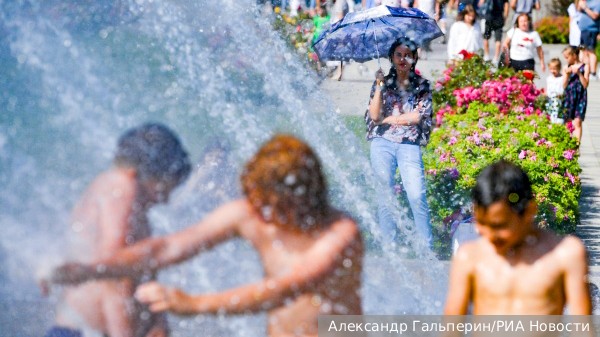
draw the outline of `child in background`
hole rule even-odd
[[[563,103],[564,113],[564,118],[566,122],[571,121],[574,128],[573,135],[580,144],[582,133],[582,123],[585,118],[587,107],[587,88],[589,83],[590,73],[590,66],[584,63],[579,60],[579,52],[577,48],[572,46],[567,46],[563,51],[563,56],[567,62],[567,66],[563,70],[563,75],[564,99]]]
[[[546,78],[547,94],[548,100],[546,104],[548,113],[552,123],[564,123],[562,109],[564,89],[564,76],[561,72],[562,65],[560,60],[557,58],[552,58],[548,64],[550,75]]]
[[[464,50],[469,53],[479,53],[483,48],[483,43],[482,34],[478,23],[476,22],[477,18],[477,14],[473,6],[468,5],[461,11],[460,11],[450,29],[449,38],[447,44],[447,49],[449,61],[449,64],[453,64],[457,60],[462,59],[460,52]]]
[[[315,11],[316,15],[314,16],[312,20],[313,20],[314,30],[311,45],[315,43],[317,39],[323,30],[323,26],[330,21],[330,17],[326,10],[323,6],[318,6],[320,7],[316,7]]]

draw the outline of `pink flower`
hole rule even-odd
[[[522,160],[526,158],[527,154],[527,151],[525,150],[521,150],[521,152],[519,154],[518,158]]]
[[[570,149],[563,152],[563,157],[568,160],[573,160],[575,152],[577,151]]]
[[[453,136],[453,137],[450,138],[448,142],[449,145],[453,145],[457,143],[457,138]]]
[[[576,177],[573,175],[567,170],[565,174],[573,185],[575,185],[577,181],[577,177]]]

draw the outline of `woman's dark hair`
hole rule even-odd
[[[466,14],[472,14],[475,16],[475,20],[476,20],[478,16],[477,13],[472,5],[466,5],[463,10],[458,13],[456,17],[456,21],[464,21],[464,18]]]
[[[514,26],[516,28],[518,28],[518,23],[520,18],[523,16],[527,17],[528,21],[528,31],[533,31],[533,25],[532,20],[528,13],[519,13],[515,21]]]
[[[477,206],[486,209],[492,204],[499,201],[505,200],[514,211],[521,215],[524,213],[528,203],[534,198],[530,181],[526,173],[519,167],[514,164],[504,160],[501,160],[484,168],[477,178],[476,184],[472,191],[472,197],[473,203]]]
[[[400,46],[407,46],[413,55],[414,63],[412,64],[409,76],[409,80],[410,84],[409,88],[413,89],[418,87],[418,77],[415,72],[416,64],[418,60],[418,45],[414,41],[407,37],[401,37],[396,40],[391,46],[388,52],[388,58],[392,65],[388,74],[385,78],[385,83],[387,87],[393,90],[397,90],[397,75],[396,70],[392,61],[394,52],[396,48]]]

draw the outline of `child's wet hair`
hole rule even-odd
[[[243,191],[252,206],[265,220],[279,225],[296,228],[302,230],[309,230],[326,225],[324,220],[330,210],[328,202],[326,181],[322,172],[319,160],[311,148],[301,140],[291,135],[279,134],[267,141],[247,163],[241,176],[241,180]]]
[[[502,160],[488,166],[482,170],[477,179],[476,184],[472,191],[472,199],[475,206],[487,209],[492,204],[499,201],[506,201],[513,210],[521,215],[524,213],[528,204],[533,198],[533,194],[530,181],[526,173],[519,166],[504,160]]]
[[[114,162],[118,165],[127,165],[135,168],[139,179],[154,179],[162,181],[172,182],[179,184],[186,179],[191,170],[191,166],[188,156],[176,134],[164,125],[157,123],[147,123],[142,125],[128,130],[119,138]]]

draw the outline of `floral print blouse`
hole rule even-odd
[[[419,145],[425,146],[428,142],[432,126],[432,94],[429,81],[420,76],[415,74],[415,78],[411,81],[413,88],[408,90],[394,89],[386,87],[383,92],[382,116],[381,120],[389,116],[417,111],[420,115],[420,120],[417,124],[408,126],[404,125],[376,124],[370,117],[368,108],[365,115],[365,119],[367,126],[367,139],[370,140],[377,137],[381,137],[390,141],[399,143]],[[374,82],[371,89],[369,105],[376,91],[376,82]]]

